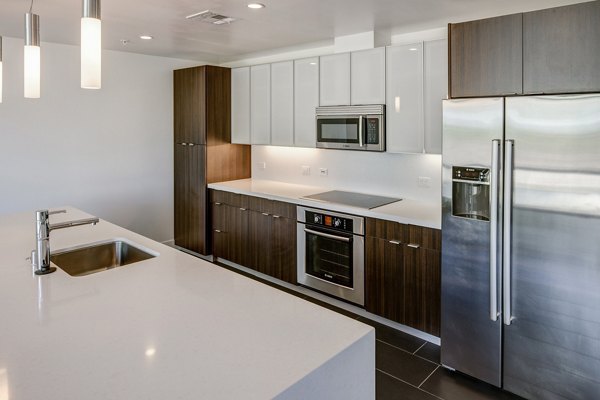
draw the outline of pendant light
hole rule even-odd
[[[101,89],[101,7],[100,0],[83,0],[83,9],[81,21],[81,87],[85,89]]]
[[[24,58],[24,98],[40,98],[40,46],[39,23],[39,16],[31,12],[31,6],[29,12],[25,14],[25,35]]]
[[[2,89],[3,76],[2,78],[3,73],[2,62],[2,36],[0,36],[0,103],[2,103]]]

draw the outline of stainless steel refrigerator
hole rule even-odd
[[[442,281],[441,360],[443,365],[530,399],[600,399],[600,94],[585,95],[539,96],[453,100],[444,101],[443,164]]]

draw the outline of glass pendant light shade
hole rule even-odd
[[[40,98],[40,65],[41,61],[40,50],[39,21],[39,17],[37,14],[27,13],[25,15],[25,36],[24,59],[24,98]]]
[[[100,7],[100,0],[83,0],[83,12],[81,22],[81,87],[85,89],[101,89],[101,30]]]

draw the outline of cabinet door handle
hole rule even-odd
[[[389,243],[392,244],[397,245],[401,245],[401,242],[400,241],[396,241],[390,240]]]
[[[280,218],[280,216],[278,215],[273,215],[273,218]]]
[[[418,249],[421,247],[419,246],[421,245],[417,244],[409,243],[411,244],[406,245],[411,248]]]
[[[222,203],[218,202],[213,203],[218,206],[222,205]]]
[[[262,213],[262,215],[266,216],[270,216],[269,215],[268,213]]]
[[[215,229],[217,230],[214,230],[215,233],[222,233],[221,230]]]
[[[248,209],[240,207],[239,210],[244,211],[246,211]]]
[[[181,145],[183,146],[187,146],[188,144],[184,142],[182,142]]]

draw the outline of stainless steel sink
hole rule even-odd
[[[61,251],[51,254],[50,258],[51,262],[72,276],[83,276],[150,259],[156,256],[131,244],[121,240],[115,240],[109,242],[94,244],[83,247]]]

